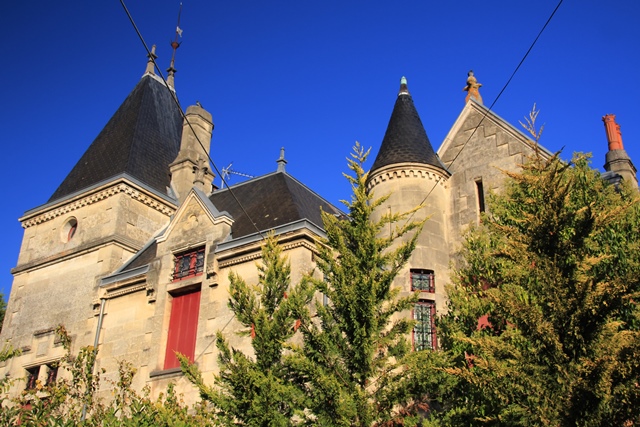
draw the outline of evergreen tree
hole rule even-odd
[[[462,381],[458,384],[456,408],[446,415],[451,425],[528,426],[640,426],[640,310],[637,303],[640,293],[640,204],[637,191],[624,187],[618,189],[604,181],[590,166],[586,155],[577,154],[570,165],[555,156],[549,159],[535,157],[518,173],[512,173],[504,194],[493,198],[490,213],[470,235],[462,252],[463,264],[456,274],[455,286],[449,289],[449,312],[438,324],[443,346],[457,356],[457,366],[447,371]]]
[[[412,212],[384,215],[377,221],[373,220],[374,211],[384,203],[386,197],[375,199],[366,186],[367,175],[362,166],[368,154],[357,143],[348,165],[354,175],[345,175],[351,184],[353,192],[351,201],[342,201],[348,209],[348,218],[322,214],[327,237],[318,246],[317,267],[321,275],[310,276],[309,280],[319,296],[311,313],[301,318],[302,344],[286,359],[290,369],[296,373],[299,385],[306,395],[310,424],[322,426],[344,426],[411,425],[420,410],[428,409],[428,389],[439,387],[436,376],[425,375],[431,365],[437,364],[441,357],[438,353],[429,351],[412,352],[408,338],[413,324],[408,315],[418,296],[399,297],[399,289],[392,287],[393,280],[408,261],[423,223],[409,221]],[[395,229],[391,236],[383,237],[390,224]]]
[[[201,397],[212,405],[217,416],[225,425],[260,426],[292,426],[294,417],[304,406],[304,396],[287,378],[287,372],[282,360],[285,342],[295,335],[299,318],[311,300],[311,290],[306,281],[295,287],[290,287],[290,268],[274,236],[268,236],[262,250],[262,265],[258,265],[259,279],[257,286],[249,286],[240,276],[230,273],[230,295],[229,306],[238,321],[246,328],[240,335],[250,336],[255,356],[250,356],[230,347],[221,332],[217,332],[216,343],[219,353],[220,374],[215,377],[215,385],[211,387],[204,383],[197,367],[189,364],[188,358],[180,357],[182,368],[190,380],[199,388]]]

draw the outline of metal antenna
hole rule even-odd
[[[225,188],[224,187],[225,181],[228,183],[231,174],[249,178],[254,178],[254,176],[233,170],[231,169],[233,162],[232,162],[226,167],[221,169],[221,174],[222,180],[221,189]]]

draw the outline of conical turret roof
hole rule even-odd
[[[169,89],[152,74],[147,73],[142,78],[50,198],[49,203],[115,177],[125,174],[139,181],[162,194],[167,194],[167,188],[170,184],[169,165],[176,157],[179,151],[182,128],[182,117]]]
[[[401,82],[401,87],[383,140],[379,151],[371,169],[372,172],[392,164],[408,162],[426,164],[445,169],[433,149],[407,87],[406,79],[402,77]]]

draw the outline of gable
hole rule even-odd
[[[535,141],[482,104],[470,100],[465,106],[444,140],[437,152],[441,160],[452,173],[478,163],[490,163],[496,160],[498,164],[504,163],[503,159],[515,157],[520,158],[519,165],[522,160],[522,154],[534,153],[537,147],[543,156],[549,157],[553,154],[541,145],[536,146]],[[484,157],[489,154],[493,157]]]
[[[517,171],[528,157],[538,152],[543,158],[553,155],[542,146],[536,146],[535,142],[496,114],[471,99],[465,107],[451,129],[438,151],[441,160],[452,174],[447,184],[451,195],[448,212],[450,251],[455,252],[464,232],[468,226],[479,221],[481,211],[489,210],[490,206],[485,205],[485,200],[491,192],[497,192],[504,186],[505,178],[504,171]]]
[[[226,239],[230,234],[233,218],[226,212],[221,212],[217,210],[200,190],[194,188],[189,194],[177,211],[166,230],[157,238],[157,242],[161,243],[163,242],[172,248],[182,245],[191,246],[195,244],[201,244],[207,241],[221,241]]]

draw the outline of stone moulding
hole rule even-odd
[[[242,256],[236,257],[223,261],[218,261],[218,268],[220,269],[243,263],[259,259],[263,256],[262,255],[259,246],[255,252]],[[303,247],[315,253],[316,251],[315,245],[312,244],[307,241],[297,241],[286,244],[282,244],[283,251],[293,250],[294,248]]]
[[[110,292],[108,291],[104,297],[106,299],[110,299],[122,296],[128,294],[148,289],[146,283],[142,283],[136,285],[123,288]]]
[[[409,178],[413,178],[435,180],[437,184],[444,187],[446,179],[442,174],[422,167],[410,166],[399,166],[387,169],[380,172],[376,172],[369,180],[367,184],[368,190],[383,182],[395,179]]]
[[[138,201],[168,216],[172,215],[176,209],[167,204],[159,201],[158,199],[124,182],[120,182],[110,187],[81,198],[72,202],[31,217],[28,217],[21,221],[22,227],[26,229],[30,227],[53,219],[59,216],[64,215],[85,206],[90,205],[123,192],[128,195],[133,199]]]
[[[71,250],[66,251],[47,257],[34,260],[27,263],[16,266],[10,272],[15,275],[27,271],[48,266],[58,262],[83,255],[99,249],[110,244],[114,244],[125,250],[135,253],[139,250],[139,246],[132,240],[120,235],[104,238],[91,243],[80,246]]]
[[[49,328],[37,330],[33,332],[33,335],[36,337],[42,336],[48,334],[54,333],[56,329],[55,327],[49,327]]]

